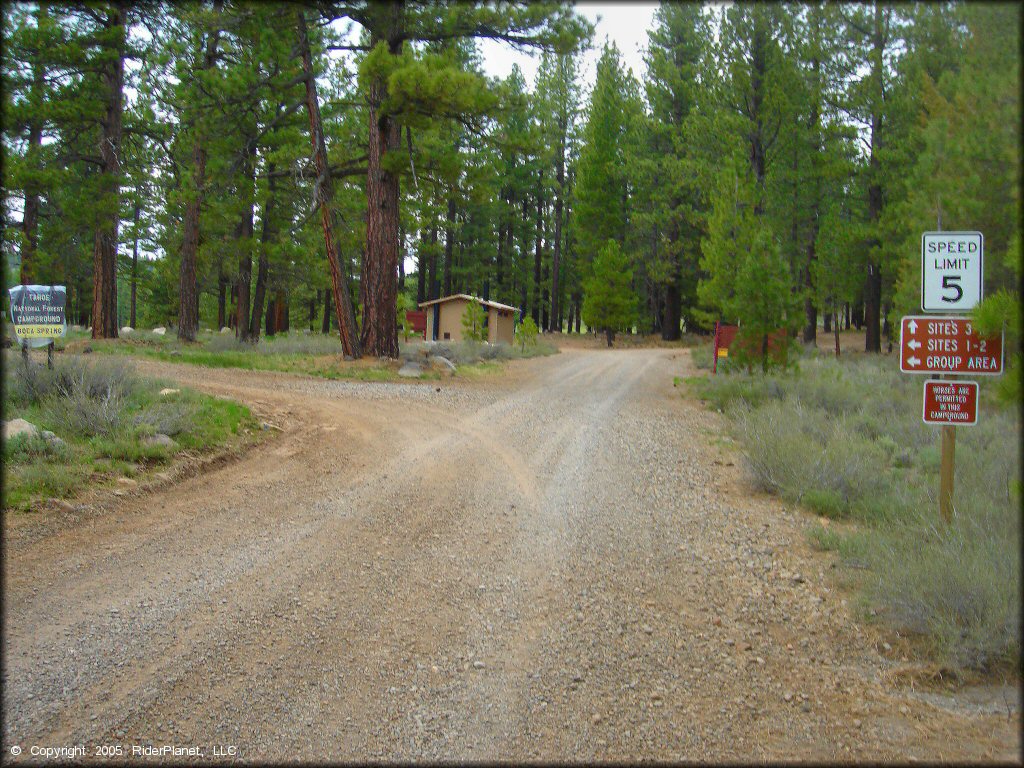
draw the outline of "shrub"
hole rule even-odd
[[[691,348],[691,360],[696,368],[700,370],[710,370],[713,366],[713,359],[714,345],[705,343]]]
[[[102,359],[89,363],[74,359],[69,359],[54,367],[54,394],[66,398],[76,395],[99,400],[117,398],[127,399],[138,390],[138,383],[131,365],[115,359]]]
[[[412,342],[402,345],[401,356],[406,359],[422,359],[425,353],[436,356],[443,356],[458,365],[466,365],[483,361],[504,360],[525,358],[556,353],[557,349],[552,345],[539,341],[532,347],[527,347],[525,351],[504,343],[491,344],[472,341]]]
[[[482,342],[487,339],[488,331],[484,324],[486,319],[486,312],[482,304],[477,301],[470,301],[467,305],[462,318],[463,337],[465,340]]]
[[[217,353],[232,352],[261,355],[342,355],[342,349],[339,337],[335,335],[292,333],[269,336],[261,336],[256,342],[241,342],[231,334],[213,335],[204,345],[205,351]]]
[[[134,425],[141,428],[143,432],[150,434],[160,433],[173,436],[190,429],[193,423],[193,410],[187,403],[179,402],[159,402],[148,407],[134,417]]]
[[[829,517],[853,516],[864,524],[856,533],[841,533],[818,526],[807,533],[817,547],[838,550],[842,562],[853,567],[864,600],[890,627],[922,638],[921,648],[950,667],[986,669],[1019,662],[1020,516],[1020,422],[1015,411],[986,401],[984,418],[975,426],[958,430],[954,521],[949,527],[938,521],[939,433],[920,421],[921,379],[900,375],[892,359],[855,357],[840,361],[827,358],[807,359],[796,373],[765,376],[731,374],[694,380],[702,396],[729,413],[758,485]]]
[[[11,372],[8,378],[8,397],[12,403],[19,405],[37,405],[52,391],[55,381],[54,371],[49,370],[46,366],[30,360],[26,366],[20,359],[16,361],[7,360]]]
[[[55,430],[62,433],[70,433],[85,436],[110,435],[120,430],[124,424],[124,400],[117,391],[110,391],[107,396],[99,398],[90,397],[82,390],[72,390],[68,395],[49,399],[44,406],[44,415],[48,422],[54,425]]]
[[[922,636],[935,656],[949,666],[985,670],[1003,663],[1015,664],[1020,654],[1019,620],[1020,548],[1019,520],[1013,511],[986,506],[960,505],[951,527],[937,523],[937,511],[931,508],[906,524],[877,531],[866,554],[871,574],[865,586],[869,599],[882,608],[886,620],[899,629]]]
[[[521,352],[524,352],[527,345],[535,346],[537,342],[538,330],[537,326],[532,317],[527,316],[518,323],[515,328],[514,335],[515,343],[519,345]]]
[[[88,364],[75,360],[66,361],[54,369],[54,380],[51,392],[42,404],[45,418],[59,434],[67,432],[85,436],[109,435],[120,430],[125,424],[125,411],[128,400],[138,390],[138,382],[131,368],[118,360],[104,359]]]
[[[6,500],[7,505],[14,506],[25,502],[34,495],[40,495],[49,498],[62,498],[70,496],[79,490],[89,474],[88,469],[78,464],[67,464],[63,462],[37,461],[18,468],[18,481],[16,487],[12,488]]]
[[[69,450],[65,444],[56,444],[38,435],[31,435],[23,433],[15,436],[6,442],[3,448],[4,462],[12,464],[22,464],[41,457],[57,459],[66,459],[69,455]]]
[[[736,418],[736,430],[744,445],[750,466],[759,485],[766,490],[776,492],[791,500],[804,501],[808,492],[812,492],[812,501],[834,517],[847,513],[861,499],[882,494],[888,485],[887,460],[883,448],[851,432],[845,420],[828,419],[823,413],[806,408],[797,401],[787,398],[784,402],[773,401],[754,408],[741,409]]]
[[[415,300],[407,294],[403,292],[399,292],[396,299],[396,305],[397,323],[403,338],[407,343],[412,332],[412,323],[408,320],[407,312],[416,310],[417,306]]]

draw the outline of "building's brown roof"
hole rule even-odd
[[[464,294],[456,294],[420,303],[418,304],[420,308],[457,299],[461,299],[478,302],[485,306],[501,310],[519,312],[520,310],[516,307],[482,299],[475,296]]]

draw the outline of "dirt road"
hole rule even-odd
[[[285,431],[238,460],[159,491],[116,499],[42,535],[31,517],[7,521],[4,596],[4,758],[11,748],[86,746],[87,759],[101,746],[156,745],[199,746],[208,760],[216,748],[247,760],[679,760],[1020,759],[1016,701],[980,703],[894,684],[901,659],[885,657],[875,630],[856,624],[840,595],[829,589],[831,556],[810,551],[802,533],[808,518],[748,489],[719,417],[682,398],[672,376],[691,374],[687,353],[677,350],[566,350],[555,357],[513,364],[508,378],[472,383],[355,384],[273,374],[146,363],[146,371],[244,402]]]

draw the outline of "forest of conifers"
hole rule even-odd
[[[3,247],[7,283],[66,284],[69,322],[92,327],[93,337],[115,337],[120,325],[172,325],[182,340],[194,340],[200,326],[233,328],[242,340],[297,327],[339,333],[345,353],[397,357],[396,307],[461,291],[516,305],[548,331],[609,327],[676,338],[723,320],[756,329],[787,328],[809,341],[838,322],[865,328],[866,351],[882,350],[897,315],[919,309],[921,233],[934,229],[982,231],[985,241],[985,295],[1015,308],[1020,266],[1020,6],[1016,4],[663,4],[653,18],[642,81],[624,66],[616,46],[604,42],[592,90],[581,86],[581,50],[602,43],[570,4],[150,2],[4,4]],[[505,80],[486,76],[477,43],[486,38],[537,54],[540,68],[531,88],[517,68]]]

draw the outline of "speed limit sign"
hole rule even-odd
[[[983,235],[979,232],[925,232],[922,237],[922,309],[927,312],[966,312],[972,310],[983,298]]]

